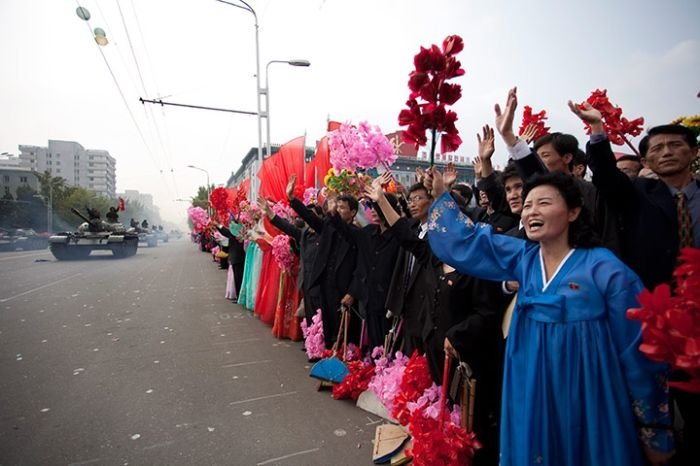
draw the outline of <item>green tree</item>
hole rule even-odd
[[[210,186],[209,191],[206,186],[204,186],[199,186],[196,196],[192,198],[192,206],[200,207],[206,210],[208,206],[208,193],[214,189],[214,185]]]

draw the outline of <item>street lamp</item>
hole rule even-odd
[[[254,16],[255,24],[255,41],[256,63],[256,87],[257,109],[258,142],[257,153],[257,159],[258,167],[261,167],[263,159],[262,152],[262,127],[261,98],[260,75],[260,62],[259,39],[259,28],[257,15],[254,9],[244,0],[235,0],[243,5],[222,0],[216,0],[216,1],[248,11]],[[251,177],[251,187],[252,191],[251,196],[252,201],[256,199],[257,191],[255,188],[257,181],[255,177]]]
[[[260,94],[266,94],[266,102],[264,115],[266,116],[266,152],[268,157],[272,155],[271,150],[270,119],[270,107],[269,84],[269,68],[272,63],[281,63],[299,67],[310,67],[310,61],[302,59],[296,59],[294,60],[272,60],[268,62],[266,66],[265,87],[264,89],[260,89]]]
[[[191,165],[186,166],[190,168],[205,172],[207,179],[207,187],[206,185],[207,191],[207,210],[210,215],[211,213],[209,207],[209,199],[211,194],[210,190],[210,186],[209,175],[208,171],[202,168]]]

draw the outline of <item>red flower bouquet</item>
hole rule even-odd
[[[347,363],[349,372],[340,384],[335,384],[332,390],[332,395],[334,399],[346,399],[350,398],[355,401],[359,398],[360,394],[367,389],[370,382],[374,374],[374,365],[369,362],[365,362],[361,360],[355,360]]]
[[[639,135],[643,131],[644,118],[640,117],[630,121],[626,118],[622,116],[622,108],[614,106],[609,100],[606,90],[595,89],[586,101],[588,103],[602,114],[603,122],[603,126],[608,135],[610,142],[617,145],[621,145],[626,144],[639,156],[637,149],[630,143],[626,136],[629,135],[634,137]],[[590,134],[591,130],[590,125],[585,123],[586,134]]]
[[[210,193],[209,202],[210,205],[214,210],[216,214],[219,221],[224,224],[227,224],[229,215],[228,211],[229,209],[228,198],[229,196],[226,188],[221,187],[217,187]]]
[[[463,40],[458,35],[451,35],[444,40],[441,48],[436,45],[426,49],[422,47],[419,53],[414,58],[415,70],[410,73],[408,85],[411,92],[405,108],[399,114],[399,125],[408,127],[402,134],[403,140],[418,147],[427,144],[426,130],[431,129],[432,139],[430,158],[430,164],[433,165],[437,133],[441,133],[441,153],[452,152],[458,149],[462,142],[455,124],[458,115],[445,107],[455,104],[461,97],[461,85],[449,83],[448,80],[464,75],[465,71],[455,56],[464,48]]]
[[[683,263],[673,272],[677,284],[674,290],[667,284],[660,285],[652,292],[644,290],[638,299],[642,307],[626,311],[628,318],[642,321],[642,335],[643,341],[639,349],[652,360],[669,363],[674,370],[687,374],[689,379],[669,382],[670,385],[682,390],[694,393],[700,393],[700,249],[686,248],[682,250],[680,258]]]
[[[401,425],[408,425],[411,414],[409,404],[416,401],[432,384],[432,380],[430,374],[426,357],[414,352],[405,368],[402,379],[399,392],[394,399],[394,403],[392,415]]]
[[[439,420],[426,415],[421,411],[414,413],[411,419],[409,430],[414,439],[413,448],[407,450],[407,454],[413,458],[413,464],[417,466],[436,466],[471,465],[475,452],[481,445],[473,432],[469,433],[462,427],[451,422],[441,425]]]
[[[528,105],[524,106],[523,117],[519,131],[519,136],[522,136],[526,129],[530,124],[535,125],[536,131],[533,140],[536,140],[548,134],[549,134],[550,127],[545,126],[544,120],[547,120],[546,111],[542,109],[540,112],[534,113],[532,108]]]

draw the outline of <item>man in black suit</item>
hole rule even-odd
[[[410,355],[414,350],[424,353],[424,348],[422,335],[426,317],[431,312],[435,287],[434,273],[430,267],[426,267],[420,263],[412,253],[403,248],[399,252],[387,295],[386,308],[393,316],[402,316],[403,352]],[[411,216],[408,227],[416,236],[422,239],[427,237],[427,225],[428,211],[432,202],[432,198],[422,183],[416,183],[408,189],[408,204]]]
[[[289,236],[294,239],[299,248],[300,265],[299,276],[297,286],[303,291],[304,312],[307,325],[312,325],[312,319],[318,309],[322,308],[320,286],[312,286],[311,279],[314,261],[318,253],[321,237],[314,229],[308,226],[300,227],[276,215],[266,200],[259,201],[259,206],[273,225]],[[316,206],[306,207],[320,219],[323,213],[320,207]],[[294,185],[288,186],[288,196],[292,196]]]
[[[293,193],[297,177],[293,174],[287,187],[287,195],[291,206],[297,213],[320,237],[317,255],[313,263],[308,285],[312,287],[320,287],[321,302],[324,336],[327,348],[331,347],[337,336],[340,319],[338,310],[342,306],[349,309],[355,304],[355,296],[359,295],[359,285],[356,277],[357,247],[344,239],[336,230],[328,217],[321,219],[313,213],[299,200],[295,198]],[[331,197],[327,200],[329,215],[339,215],[344,222],[351,223],[357,213],[358,203],[353,196]],[[359,326],[358,318],[350,318],[351,328],[348,339],[359,343]]]
[[[620,212],[623,223],[622,260],[638,274],[648,289],[653,290],[658,284],[670,282],[681,247],[700,248],[700,184],[691,171],[690,164],[698,155],[697,142],[693,133],[687,128],[677,125],[664,125],[649,129],[639,146],[641,155],[648,168],[658,175],[659,179],[639,178],[631,179],[617,168],[615,157],[603,127],[601,113],[587,104],[582,109],[569,101],[570,110],[591,126],[591,138],[587,148],[593,180],[599,191]],[[684,422],[683,439],[673,464],[695,464],[700,456],[700,446],[697,441],[700,437],[700,395],[672,389],[671,394],[676,400]]]

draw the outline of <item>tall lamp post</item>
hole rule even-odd
[[[261,109],[260,65],[259,36],[259,27],[257,15],[254,9],[244,0],[235,0],[241,4],[221,0],[216,1],[248,11],[254,16],[255,24],[255,41],[256,63],[256,87],[257,109],[258,140],[257,155],[257,162],[258,168],[262,166],[263,157],[262,152],[262,119],[263,115]],[[257,194],[257,189],[254,187],[258,185],[255,177],[251,177],[251,188],[253,191],[250,198],[255,201]]]
[[[292,60],[272,60],[268,62],[266,66],[265,87],[264,89],[260,89],[259,94],[266,94],[266,102],[264,114],[266,118],[266,152],[268,157],[272,154],[271,151],[270,118],[270,106],[269,83],[269,68],[271,64],[276,63],[288,64],[288,65],[300,67],[309,67],[311,63],[307,60],[301,59],[296,59]]]
[[[210,190],[210,186],[209,175],[208,171],[202,168],[194,166],[195,165],[189,165],[186,167],[193,169],[201,171],[205,173],[207,178],[207,212],[211,215],[210,209],[209,206],[209,199],[211,194]]]

